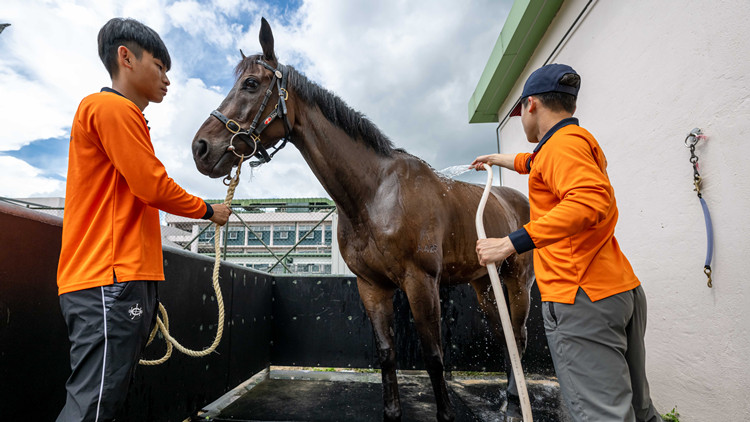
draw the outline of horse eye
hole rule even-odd
[[[258,88],[259,87],[259,83],[256,79],[252,78],[248,78],[244,81],[243,86],[244,88],[253,90]]]

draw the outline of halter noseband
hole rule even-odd
[[[273,73],[273,77],[258,111],[249,129],[245,130],[235,121],[228,118],[218,110],[214,110],[210,114],[218,119],[233,134],[227,150],[240,157],[236,152],[233,144],[234,138],[238,137],[252,148],[251,158],[256,156],[257,160],[248,162],[251,167],[256,167],[270,161],[275,154],[287,144],[291,131],[291,126],[288,120],[286,101],[288,97],[288,92],[286,88],[288,79],[288,68],[280,63],[278,69],[272,67],[262,60],[258,59],[254,62],[261,65]],[[285,133],[282,144],[274,149],[270,154],[262,144],[259,136],[275,119],[281,117],[285,128]],[[274,83],[276,84],[279,100],[273,111],[258,125],[259,121],[271,95]]]

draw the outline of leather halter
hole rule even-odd
[[[213,110],[210,114],[218,119],[233,134],[227,150],[239,156],[234,150],[233,141],[236,136],[252,148],[251,157],[256,157],[257,161],[247,161],[252,168],[270,161],[275,154],[285,146],[290,137],[291,127],[288,119],[286,101],[288,97],[287,85],[289,69],[279,63],[278,68],[274,68],[258,58],[255,63],[259,64],[272,72],[273,76],[260,107],[253,120],[250,127],[245,131],[235,120],[230,119],[217,110]],[[285,128],[285,133],[282,144],[276,148],[269,154],[260,139],[260,134],[277,118],[281,118]],[[279,99],[275,109],[258,125],[259,121],[271,95],[274,84],[276,84]]]

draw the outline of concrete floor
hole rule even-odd
[[[193,419],[212,422],[271,421],[313,421],[318,422],[347,421],[382,421],[382,387],[379,373],[327,372],[293,369],[283,369],[266,372],[207,408]],[[456,415],[455,422],[467,422],[502,421],[501,409],[505,401],[505,387],[507,382],[504,376],[492,377],[473,377],[455,376],[448,383],[450,396]],[[422,372],[399,373],[399,389],[403,412],[402,422],[435,421],[436,408],[429,378]],[[527,382],[535,422],[557,422],[566,420],[561,409],[557,382],[554,378],[532,377]]]

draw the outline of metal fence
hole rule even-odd
[[[265,272],[280,274],[332,274],[332,259],[338,252],[334,247],[334,237],[333,233],[335,205],[297,212],[276,209],[250,212],[242,208],[232,207],[232,216],[227,224],[217,230],[217,225],[203,220],[187,219],[172,215],[166,215],[164,219],[167,223],[165,238],[183,249],[210,256],[215,256],[215,236],[219,236],[220,252],[224,260]]]
[[[14,205],[19,206],[33,210],[42,212],[60,217],[63,217],[64,208],[62,204],[64,200],[61,198],[42,198],[30,200],[31,199],[17,199],[4,197],[0,197],[0,201]]]
[[[219,229],[220,251],[222,260],[265,272],[277,274],[323,275],[328,274],[352,274],[347,270],[335,270],[344,265],[339,254],[334,234],[337,216],[335,204],[330,200],[319,198],[298,199],[293,198],[284,200],[237,200],[232,203],[232,214],[228,223]],[[211,257],[215,255],[214,238],[217,234],[216,225],[207,220],[193,219],[160,212],[162,243]],[[0,201],[61,217],[64,213],[64,198],[29,198],[19,199],[0,197]]]

